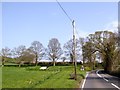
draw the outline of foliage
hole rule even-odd
[[[5,61],[7,57],[9,57],[11,53],[10,54],[10,49],[7,47],[3,48],[2,49],[2,50],[0,54],[0,55],[2,58],[2,65],[4,66]]]
[[[32,53],[27,49],[27,50],[22,53],[22,54],[18,59],[18,63],[22,64],[29,63],[27,64],[32,63],[33,63],[35,57],[36,56]]]
[[[94,65],[95,67],[95,63],[94,59],[95,61],[94,57],[95,59],[94,54],[97,54],[95,55],[99,56],[97,55],[98,53],[101,59],[102,61],[103,59],[104,65],[104,69],[105,71],[110,73],[114,71],[117,71],[116,66],[119,66],[120,65],[119,60],[120,56],[119,58],[120,54],[119,50],[118,46],[119,48],[117,41],[117,36],[116,34],[109,31],[98,31],[93,34],[91,34],[86,38],[88,39],[83,46],[83,53],[84,59],[89,61],[90,62],[91,62],[90,66]]]
[[[91,71],[92,70],[91,67],[85,67],[86,72],[87,71]]]

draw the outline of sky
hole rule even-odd
[[[2,47],[6,47],[6,46],[12,49],[12,48],[17,47],[20,45],[24,45],[27,47],[29,47],[33,41],[38,41],[42,43],[44,47],[47,47],[48,43],[51,38],[57,38],[61,44],[61,48],[70,38],[71,40],[72,36],[73,30],[71,21],[68,18],[61,9],[56,2],[3,2],[2,5]],[[77,35],[76,33],[76,37],[85,37],[90,34],[93,33],[98,30],[110,30],[114,32],[116,30],[118,18],[118,3],[116,2],[60,2],[60,3],[67,13],[72,19],[73,20],[75,20],[76,29],[78,33]],[[1,8],[1,4],[0,2],[0,6]]]

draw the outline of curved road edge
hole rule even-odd
[[[97,70],[96,73],[98,76],[107,82],[109,82],[109,80],[104,77],[103,77],[98,73],[102,70]],[[111,85],[118,89],[119,90],[120,90],[120,87],[113,83],[111,83]]]
[[[117,89],[120,90],[120,87],[106,78],[98,73],[101,73],[99,72],[104,70],[95,70],[97,71],[94,70],[98,77],[102,78],[102,79],[108,83],[109,83]],[[83,90],[84,86],[85,86],[86,80],[90,72],[86,72],[86,74],[85,79],[82,80],[80,86],[81,90]],[[113,75],[112,77],[114,77]],[[92,72],[92,71],[91,70],[91,72]],[[102,74],[103,74],[103,73],[102,72]],[[105,74],[104,73],[104,75],[105,75]]]
[[[86,81],[87,75],[88,77],[89,72],[86,72],[86,74],[85,79],[82,80],[80,84],[80,87],[79,88],[83,89]]]

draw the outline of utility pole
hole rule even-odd
[[[76,49],[76,44],[75,31],[75,21],[73,19],[72,23],[73,29],[73,55],[74,67],[74,75],[75,75],[74,79],[77,80],[76,67],[77,67],[76,56],[76,51],[75,53]]]

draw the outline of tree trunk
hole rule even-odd
[[[4,57],[2,57],[2,68],[4,65]]]
[[[96,62],[95,64],[96,54],[94,54],[93,57],[93,70],[95,70],[95,66]]]
[[[53,66],[55,66],[55,59],[53,57]]]
[[[84,55],[82,55],[83,57],[83,63],[82,63],[84,67],[85,65],[84,66],[85,62],[85,58]]]
[[[19,67],[21,67],[21,63],[20,62]]]
[[[65,60],[63,60],[63,66],[65,64]]]
[[[38,56],[36,52],[36,59],[35,64],[37,67],[37,62]]]
[[[108,54],[107,56],[106,54],[105,59],[105,69],[104,67],[105,72],[110,73],[111,69],[112,65],[111,67],[112,64],[111,61]]]

